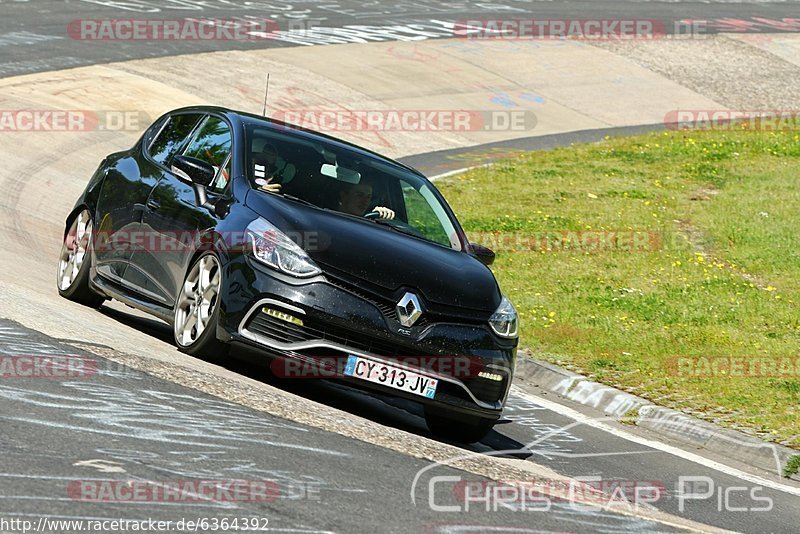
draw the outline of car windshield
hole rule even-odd
[[[247,162],[248,176],[253,187],[263,189],[280,184],[279,193],[298,198],[319,208],[328,209],[350,216],[367,217],[407,234],[421,238],[458,250],[463,249],[456,228],[439,196],[428,181],[401,167],[332,142],[318,139],[310,139],[253,124],[247,126]]]

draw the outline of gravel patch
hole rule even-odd
[[[737,109],[789,110],[800,109],[800,85],[796,84],[800,76],[800,67],[766,51],[724,35],[713,35],[702,39],[598,42],[591,44],[627,58],[646,68],[718,102],[727,107]]]

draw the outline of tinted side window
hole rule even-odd
[[[157,137],[151,144],[149,150],[150,157],[157,162],[163,165],[167,165],[172,156],[174,156],[183,144],[184,141],[191,132],[199,119],[199,115],[189,114],[191,115],[176,115],[168,118],[167,123]]]
[[[161,118],[150,126],[147,129],[143,137],[144,141],[144,145],[145,149],[149,151],[155,138],[163,129],[165,125],[169,120],[170,118],[167,116]]]
[[[422,194],[411,185],[402,180],[400,182],[402,190],[409,224],[432,241],[447,246],[451,246],[451,241],[444,229],[440,220],[428,201],[424,198]]]
[[[227,163],[225,167],[222,171],[218,173],[217,177],[209,188],[212,193],[223,194],[229,182],[229,178],[231,173],[231,159],[228,159]]]
[[[208,117],[186,151],[184,155],[204,160],[217,168],[223,165],[230,151],[231,143],[232,139],[230,130],[227,124],[223,120],[216,117]]]

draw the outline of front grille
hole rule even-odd
[[[330,325],[313,319],[303,318],[303,326],[283,321],[259,311],[244,327],[249,331],[285,343],[293,343],[305,341],[322,340],[338,344],[359,351],[386,357],[414,356],[421,356],[426,354],[409,354],[409,349],[404,349],[384,340],[375,337]]]
[[[383,316],[392,321],[399,322],[396,311],[396,303],[390,299],[376,294],[366,292],[352,285],[341,280],[328,277],[327,280],[329,284],[339,289],[350,293],[376,306],[380,311]],[[423,329],[431,324],[425,314],[424,314],[412,325],[416,328]]]
[[[387,318],[396,321],[397,317],[395,306],[402,295],[402,291],[390,291],[375,284],[362,279],[356,278],[326,265],[325,270],[326,279],[329,284],[342,290],[347,291],[377,306]],[[424,327],[432,323],[456,323],[472,325],[483,325],[489,319],[491,312],[469,309],[451,305],[445,305],[426,301],[424,314],[413,327]],[[421,294],[409,288],[423,298]]]
[[[434,353],[408,349],[375,337],[304,316],[302,326],[273,317],[260,310],[244,326],[248,332],[287,344],[308,341],[328,341],[358,351],[387,358],[420,357],[435,357]],[[501,401],[506,389],[508,377],[504,376],[502,381],[495,381],[479,377],[460,379],[476,398],[483,402],[494,403]],[[445,393],[469,401],[466,391],[454,384],[442,380],[441,385]],[[316,348],[300,351],[308,355],[313,350],[313,357],[330,356],[331,351],[324,348]]]

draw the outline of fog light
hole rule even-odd
[[[270,308],[266,307],[261,310],[269,316],[274,318],[300,326],[305,326],[302,320],[287,313],[277,310]]]
[[[486,372],[482,371],[483,372],[479,372],[478,376],[485,379],[496,381],[502,381],[503,377],[499,374]]]

